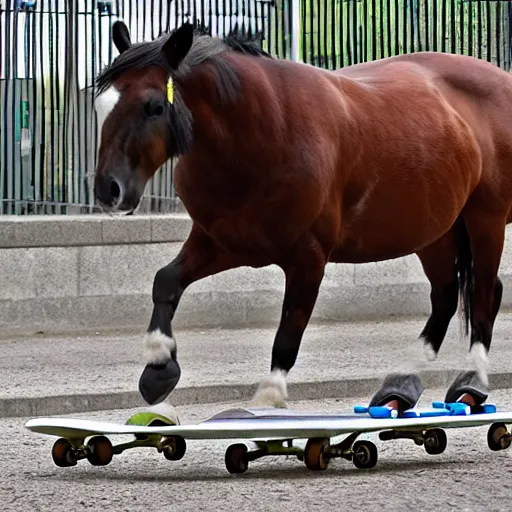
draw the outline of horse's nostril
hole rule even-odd
[[[119,200],[121,193],[120,187],[116,180],[112,180],[111,183],[110,188],[110,192],[113,204],[117,204]]]

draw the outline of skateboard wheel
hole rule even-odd
[[[369,441],[364,440],[360,441],[356,441],[352,448],[352,461],[355,466],[359,469],[368,469],[372,468],[376,465],[378,458],[378,453],[377,448],[373,442]]]
[[[246,445],[241,443],[239,444],[235,444],[228,447],[225,454],[225,464],[227,469],[229,473],[234,474],[239,474],[243,473],[247,471],[249,462],[247,453],[248,449]]]
[[[392,407],[384,406],[373,406],[369,408],[369,413],[372,418],[398,418],[398,411]]]
[[[439,428],[434,428],[426,431],[424,435],[424,447],[426,452],[431,455],[436,455],[440,454],[444,452],[447,446],[447,436],[444,430]]]
[[[325,438],[310,438],[307,442],[304,452],[304,461],[308,469],[316,471],[321,470],[325,470],[328,466],[329,460],[325,449],[329,446],[329,439]]]
[[[60,467],[69,467],[77,465],[77,461],[72,444],[66,439],[60,437],[54,444],[52,450],[52,458],[55,464]]]
[[[87,459],[91,465],[98,466],[105,466],[109,464],[113,457],[113,447],[109,439],[105,436],[93,436],[88,442],[86,446],[87,450]]]
[[[175,461],[179,460],[183,458],[186,452],[186,442],[184,438],[180,436],[174,436],[166,439],[164,444],[163,451],[164,457],[168,460]]]
[[[512,440],[512,435],[508,431],[506,425],[503,423],[493,423],[488,430],[487,439],[488,444],[489,448],[493,451],[498,451],[506,449],[510,447]]]

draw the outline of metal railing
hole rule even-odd
[[[129,25],[133,40],[151,39],[188,21],[192,21],[214,35],[225,35],[234,30],[246,31],[259,39],[264,49],[281,58],[298,57],[305,62],[331,69],[391,55],[422,50],[432,50],[475,55],[510,70],[510,17],[512,1],[436,0],[120,0],[114,1],[78,0],[0,0],[0,214],[67,213],[83,213],[96,211],[91,191],[92,176],[96,162],[99,127],[94,101],[96,75],[117,55],[111,43],[111,24],[119,17]],[[173,163],[168,161],[147,185],[141,211],[170,212],[180,207],[173,186]]]
[[[421,51],[437,51],[470,55],[487,60],[509,71],[511,64],[511,23],[512,1],[507,0],[316,0],[305,0],[301,6],[302,36],[301,47],[303,61],[331,69],[400,54]]]

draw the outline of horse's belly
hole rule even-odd
[[[372,145],[363,149],[361,160],[352,173],[352,178],[344,188],[339,243],[332,257],[340,261],[377,261],[394,258],[417,252],[433,243],[447,232],[458,218],[465,204],[481,178],[481,150],[469,125],[456,111],[440,100],[436,94],[431,94],[429,111],[415,109],[411,105],[411,111],[404,111],[402,119],[391,116],[388,120],[387,138],[372,125],[373,134]],[[394,126],[390,119],[395,119]]]
[[[443,177],[435,176],[433,180],[419,179],[415,183],[395,181],[382,182],[373,190],[369,189],[367,195],[363,194],[359,200],[349,207],[345,207],[342,214],[342,224],[338,246],[334,255],[339,261],[356,262],[379,261],[403,256],[415,253],[433,243],[447,232],[458,218],[471,192],[476,171],[468,170],[466,178],[462,175],[459,180],[449,178],[451,173],[446,173]]]

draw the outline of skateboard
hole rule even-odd
[[[109,464],[114,456],[134,447],[154,447],[169,460],[178,461],[185,455],[188,440],[244,439],[251,442],[252,448],[243,443],[230,444],[225,453],[225,468],[233,474],[246,472],[250,462],[265,456],[294,455],[311,470],[325,470],[332,459],[341,458],[351,461],[358,469],[370,469],[376,465],[378,458],[377,446],[371,441],[356,439],[364,434],[379,433],[379,440],[410,439],[431,455],[442,454],[448,445],[445,429],[490,425],[487,436],[488,447],[494,451],[507,449],[512,444],[512,435],[505,424],[512,424],[512,412],[497,411],[491,403],[474,409],[461,403],[451,404],[433,402],[430,409],[410,409],[397,418],[395,411],[386,407],[372,407],[356,406],[351,414],[311,413],[278,408],[234,408],[223,411],[197,424],[178,424],[161,415],[148,412],[139,412],[130,417],[125,424],[65,418],[40,418],[28,420],[25,427],[33,432],[59,437],[53,446],[52,457],[55,464],[61,467],[75,466],[80,459],[87,459],[92,465],[103,466]],[[109,437],[130,436],[130,441],[113,444]],[[347,437],[336,443],[334,438],[343,435]],[[294,441],[306,441],[305,446],[298,446]]]

